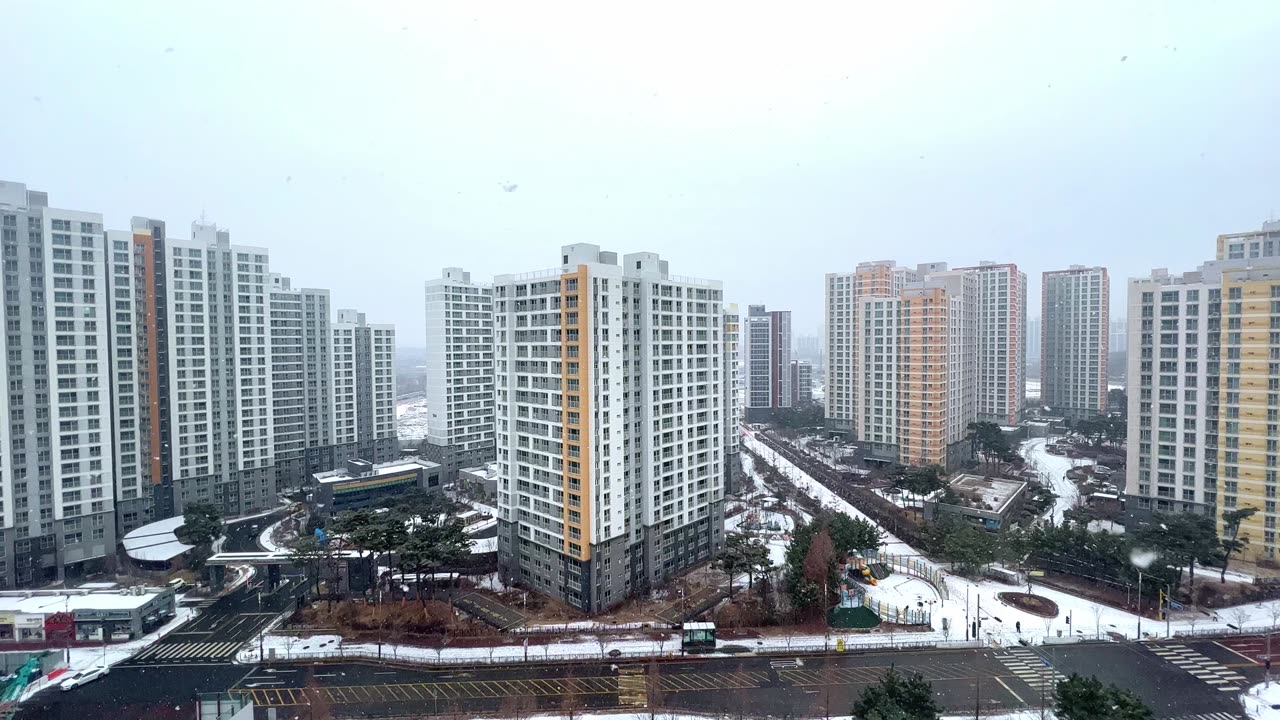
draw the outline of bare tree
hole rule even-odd
[[[1237,631],[1243,633],[1245,625],[1249,619],[1250,614],[1245,607],[1241,606],[1230,609],[1230,616],[1236,626]]]
[[[1101,620],[1102,612],[1102,606],[1094,604],[1093,611],[1095,619],[1096,639],[1100,639],[1102,632]]]

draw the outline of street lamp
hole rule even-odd
[[[1158,555],[1152,551],[1140,550],[1135,548],[1130,554],[1130,559],[1131,563],[1138,571],[1138,602],[1137,613],[1138,617],[1137,626],[1137,640],[1141,641],[1142,637],[1141,627],[1142,613],[1142,598],[1143,570],[1148,569],[1155,560]]]

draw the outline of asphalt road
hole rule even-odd
[[[228,690],[249,695],[258,706],[296,712],[304,706],[329,706],[336,712],[372,717],[425,711],[508,715],[543,710],[665,707],[721,714],[844,715],[862,689],[878,680],[891,667],[925,676],[949,712],[990,712],[1039,707],[1042,695],[1048,705],[1053,681],[1076,671],[1134,690],[1163,718],[1241,718],[1236,690],[1223,691],[1207,680],[1221,678],[1182,659],[1180,647],[1207,657],[1210,647],[1227,656],[1232,651],[1208,642],[1139,645],[1108,643],[1053,647],[958,650],[883,651],[815,657],[774,657],[690,658],[660,662],[544,664],[430,670],[365,662],[277,663],[269,666],[189,665],[120,665],[106,678],[69,692],[45,692],[19,718],[81,718],[111,703],[113,720],[165,716],[172,707],[190,710],[195,693]],[[1241,660],[1219,671],[1241,675],[1240,688],[1261,680],[1261,666]]]
[[[218,664],[231,662],[240,648],[268,626],[273,619],[296,605],[298,594],[305,591],[303,578],[295,569],[285,568],[279,585],[273,589],[267,587],[267,568],[259,568],[258,573],[247,585],[219,599],[193,619],[125,662],[122,666],[188,664]],[[227,550],[237,552],[258,551],[257,537],[264,528],[279,519],[278,514],[227,525]]]

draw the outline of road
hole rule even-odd
[[[211,605],[202,609],[199,615],[121,665],[215,664],[231,662],[240,648],[261,632],[280,614],[295,607],[297,595],[305,590],[303,578],[295,569],[285,568],[279,585],[273,589],[267,587],[265,568],[259,568],[257,575],[243,587],[217,600]],[[227,551],[238,552],[258,550],[257,536],[266,527],[277,520],[280,516],[269,516],[227,526]]]
[[[1093,675],[1136,692],[1162,719],[1242,720],[1237,698],[1240,689],[1262,680],[1262,667],[1221,643],[1199,640],[1164,644],[1094,644],[1004,649],[883,651],[800,657],[690,658],[660,662],[533,663],[513,666],[427,669],[369,662],[279,663],[268,666],[193,665],[119,666],[106,678],[68,693],[44,692],[19,718],[78,718],[101,709],[112,700],[112,720],[162,716],[172,707],[190,708],[195,692],[229,690],[251,696],[257,705],[296,711],[303,706],[329,706],[336,712],[372,717],[425,711],[509,715],[548,710],[660,707],[720,714],[817,716],[844,715],[862,689],[879,680],[890,667],[925,676],[949,712],[991,712],[1049,704],[1053,681],[1074,673]],[[151,702],[156,714],[129,714]]]

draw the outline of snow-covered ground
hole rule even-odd
[[[1060,524],[1063,520],[1063,513],[1068,509],[1075,507],[1079,500],[1079,492],[1075,482],[1065,476],[1072,468],[1095,464],[1092,459],[1073,459],[1063,456],[1051,454],[1046,450],[1047,438],[1037,438],[1025,441],[1019,446],[1019,451],[1030,467],[1036,471],[1047,483],[1056,496],[1050,515],[1054,524]]]
[[[396,409],[397,417],[397,434],[399,438],[406,440],[418,440],[426,437],[428,421],[428,406],[425,398],[418,398],[413,400],[397,403]]]
[[[382,657],[425,663],[473,663],[582,658],[587,657],[608,657],[613,650],[619,651],[618,657],[648,657],[680,654],[680,639],[674,633],[669,640],[653,640],[637,635],[614,637],[580,635],[563,638],[559,642],[485,647],[458,647],[428,648],[390,643],[381,644]],[[937,632],[905,633],[833,633],[827,634],[777,635],[737,641],[719,641],[721,646],[743,646],[762,651],[812,651],[835,648],[837,640],[843,640],[846,647],[873,648],[902,647],[925,643],[943,643],[943,637]],[[267,634],[261,643],[269,658],[273,649],[279,659],[311,659],[378,655],[377,642],[357,643],[344,642],[339,635],[315,635],[307,637]],[[250,642],[236,657],[240,663],[258,662],[258,642]],[[583,629],[599,627],[598,623],[583,621]],[[963,643],[951,643],[955,647],[973,646]]]
[[[267,526],[260,534],[258,538],[258,545],[268,552],[287,552],[289,548],[275,541],[273,536],[274,532],[279,525],[284,522],[287,518],[282,518],[281,520],[273,524]]]
[[[951,639],[963,638],[966,623],[976,619],[981,606],[982,638],[1006,644],[1020,640],[1040,643],[1046,636],[1057,639],[1059,631],[1065,637],[1091,638],[1106,637],[1110,631],[1134,640],[1138,635],[1138,617],[1134,614],[1038,585],[1033,586],[1033,593],[1049,598],[1059,605],[1060,614],[1056,619],[1046,620],[1005,605],[997,599],[999,593],[1026,589],[986,579],[976,581],[947,573],[943,567],[950,598],[935,608],[932,616],[935,630],[942,630],[942,618],[948,619]],[[1144,618],[1141,624],[1144,637],[1160,637],[1181,632],[1231,631],[1228,624],[1254,631],[1273,627],[1272,612],[1280,614],[1280,600],[1219,610],[1215,620],[1198,611],[1176,612],[1167,624]],[[744,444],[826,507],[857,517],[864,515],[755,438],[750,432],[744,435]],[[927,563],[935,566],[907,544],[886,532],[886,544],[882,552],[919,556]],[[1043,453],[1046,457],[1067,462],[1062,474],[1070,467],[1071,460]]]
[[[1255,720],[1280,720],[1280,682],[1273,682],[1259,684],[1252,687],[1240,697],[1247,715]]]
[[[70,661],[66,665],[68,672],[74,672],[105,664],[111,666],[126,660],[171,632],[192,617],[195,612],[191,607],[179,605],[174,618],[164,625],[139,639],[97,647],[79,647],[70,649]],[[66,678],[67,674],[61,674],[52,681],[42,677],[24,690],[20,699],[25,699],[53,684],[57,684]]]

